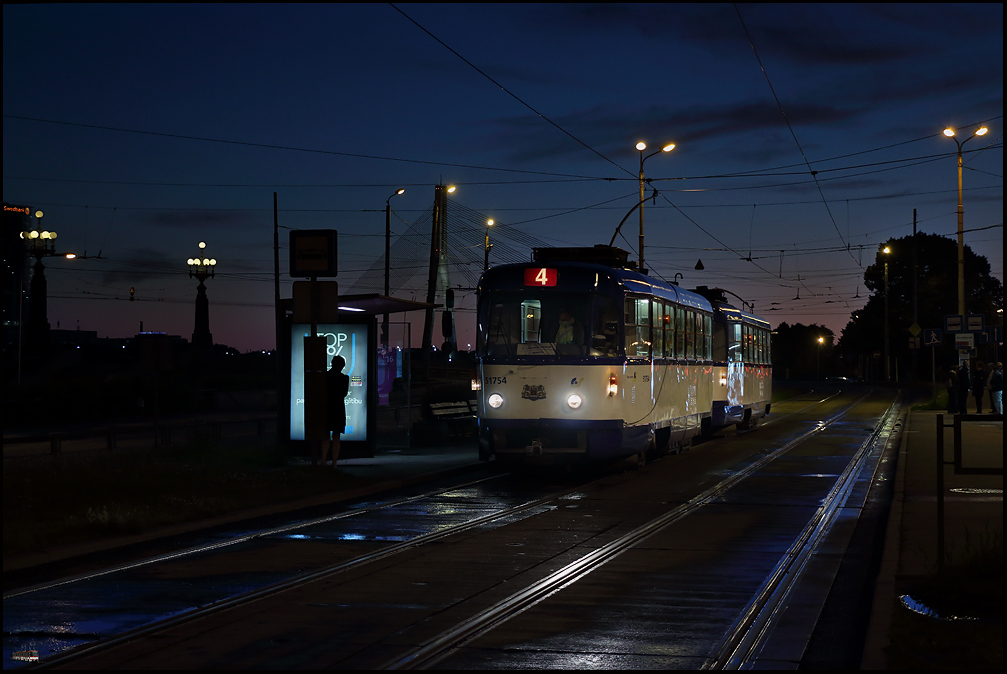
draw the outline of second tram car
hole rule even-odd
[[[627,268],[627,252],[607,246],[588,248],[535,248],[532,263],[503,265],[485,271],[479,286],[478,329],[480,390],[478,395],[480,457],[504,462],[569,463],[609,460],[682,445],[701,433],[731,424],[746,428],[771,411],[770,326],[766,320],[728,305],[722,291],[701,288],[691,292]]]

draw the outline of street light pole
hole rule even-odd
[[[386,199],[386,206],[385,213],[386,217],[385,238],[385,258],[384,281],[384,295],[388,298],[390,291],[390,199],[396,196],[404,193],[405,189],[400,189]],[[389,315],[384,313],[382,323],[382,333],[381,344],[383,348],[387,350],[388,344]]]
[[[489,241],[489,228],[495,224],[494,219],[488,219],[486,225],[485,231],[484,254],[484,273],[488,270],[489,262],[489,252],[492,246]]]
[[[818,348],[816,356],[816,381],[820,381],[820,354],[822,346],[824,342],[824,338],[820,336],[817,339],[818,344]]]
[[[944,135],[955,140],[957,147],[958,207],[957,211],[958,229],[958,251],[957,255],[958,271],[958,314],[965,320],[964,254],[963,237],[963,204],[962,169],[963,165],[962,156],[962,146],[973,137],[985,135],[988,131],[987,127],[983,126],[974,131],[969,137],[959,143],[955,135],[955,130],[949,127],[944,130]]]
[[[885,379],[886,383],[890,382],[889,342],[889,297],[888,274],[888,260],[886,256],[884,267],[884,286],[885,284],[884,295],[885,299],[884,304],[884,349]],[[887,245],[881,251],[887,256],[891,250]]]
[[[644,210],[643,206],[645,189],[644,164],[645,160],[653,156],[662,152],[670,152],[676,145],[672,143],[667,144],[659,150],[652,153],[645,157],[643,153],[647,146],[643,141],[636,143],[636,148],[640,153],[639,176],[639,193],[640,198],[639,213],[639,271],[642,275],[647,272],[644,260]]]

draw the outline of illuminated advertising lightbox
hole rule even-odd
[[[367,324],[317,324],[317,335],[326,337],[326,367],[331,368],[331,359],[339,354],[346,362],[343,372],[350,377],[349,392],[345,399],[346,415],[346,431],[339,438],[344,441],[368,441],[368,397],[369,383],[368,352],[369,336]],[[304,408],[304,337],[310,334],[310,324],[292,324],[291,329],[290,440],[305,440]]]

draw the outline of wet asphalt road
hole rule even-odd
[[[370,510],[358,505],[359,514],[266,535],[236,544],[4,599],[5,666],[11,666],[10,651],[28,648],[52,652],[86,643],[316,569],[326,567],[560,490],[566,496],[499,521],[195,620],[67,664],[86,667],[225,667],[380,668],[411,648],[674,507],[805,431],[852,399],[846,395],[801,413],[808,400],[776,406],[773,423],[745,435],[730,431],[685,453],[667,457],[639,471],[584,476],[585,487],[532,476],[502,476],[390,508]],[[879,394],[808,442],[792,450],[702,508],[483,635],[446,654],[438,668],[695,668],[705,664],[797,533],[802,528],[892,399]],[[799,663],[857,520],[849,516],[815,568],[822,578],[801,587],[817,610],[811,622],[795,608],[790,622],[799,628],[781,635],[770,649],[778,667]]]

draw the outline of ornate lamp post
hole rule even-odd
[[[194,331],[192,337],[192,343],[194,347],[211,348],[213,343],[209,327],[208,302],[206,292],[205,279],[214,277],[216,259],[206,257],[204,251],[206,246],[205,242],[199,242],[199,257],[187,259],[190,278],[196,278],[199,282],[197,292]]]
[[[639,211],[639,270],[641,274],[646,273],[646,269],[644,263],[644,210],[643,205],[645,188],[644,165],[645,160],[655,155],[663,152],[666,153],[675,148],[675,144],[671,143],[667,144],[659,150],[645,156],[646,145],[643,141],[636,143],[636,148],[640,154],[639,177],[640,202]]]
[[[962,146],[973,137],[985,135],[989,129],[984,126],[977,129],[961,143],[955,137],[955,130],[949,127],[943,131],[944,135],[955,140],[957,147],[958,209],[958,308],[958,314],[965,318],[964,258],[963,245],[963,209],[962,186]]]
[[[43,257],[56,255],[55,242],[57,235],[55,231],[43,230],[41,225],[43,212],[39,210],[34,213],[37,220],[36,229],[23,231],[19,234],[25,245],[26,252],[36,258],[30,285],[30,306],[27,330],[27,337],[30,345],[40,345],[45,343],[50,328],[47,318],[47,282],[44,275]]]

